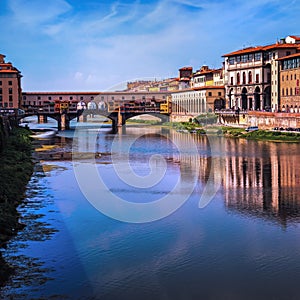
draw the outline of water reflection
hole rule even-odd
[[[226,139],[225,144],[226,152],[224,156],[225,164],[222,177],[223,177],[224,196],[226,205],[230,210],[236,210],[243,213],[252,214],[259,216],[268,217],[280,223],[285,226],[288,221],[299,222],[300,208],[300,200],[299,185],[300,181],[299,144],[271,143]]]
[[[130,128],[123,128],[118,134],[117,138],[125,144],[132,138],[139,137],[131,150],[130,156],[131,162],[138,162],[139,169],[142,162],[147,163],[151,155],[160,154],[164,156],[170,169],[176,170],[176,174],[181,174],[184,181],[193,181],[193,174],[198,173],[199,183],[195,190],[201,195],[206,185],[210,184],[212,191],[216,194],[222,184],[221,190],[225,204],[229,211],[271,219],[285,226],[290,222],[299,222],[300,209],[300,156],[299,151],[300,145],[293,143],[289,144],[285,143],[261,142],[238,139],[231,139],[220,137],[209,137],[202,135],[193,135],[182,133],[166,128],[152,127]],[[104,153],[110,153],[111,145],[116,136],[107,132],[98,140],[97,151]],[[86,135],[85,141],[86,147],[85,151],[92,151],[96,146],[91,147],[92,135],[99,133],[89,131]],[[198,149],[197,155],[191,149],[191,137]],[[107,156],[104,156],[97,161],[110,161]],[[180,144],[183,151],[179,151],[175,146]],[[118,159],[122,162],[122,152]]]

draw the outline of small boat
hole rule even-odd
[[[38,133],[33,135],[31,135],[29,136],[35,139],[48,139],[54,137],[57,133],[56,131],[52,130],[51,131],[47,131]]]

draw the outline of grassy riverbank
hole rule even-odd
[[[273,141],[280,142],[300,142],[300,134],[295,132],[274,131],[268,130],[259,130],[250,132],[246,132],[245,129],[241,128],[227,127],[222,127],[222,131],[224,135],[224,136],[231,137],[243,138],[255,140]]]
[[[214,125],[204,126],[191,122],[181,122],[179,123],[166,123],[164,124],[169,125],[178,130],[185,130],[190,132],[195,131],[199,134],[210,134],[228,137],[237,138],[241,138],[255,140],[271,141],[282,142],[300,142],[300,133],[294,132],[277,131],[267,130],[259,130],[250,132],[246,132],[245,128],[241,128],[224,126],[218,126]]]
[[[33,163],[31,158],[32,148],[30,136],[30,131],[24,128],[14,128],[11,134],[8,138],[4,149],[0,154],[0,167],[1,171],[0,176],[0,247],[4,247],[6,242],[14,235],[16,234],[19,229],[24,226],[18,222],[19,216],[17,208],[24,196],[26,186],[33,172]],[[0,252],[0,284],[7,279],[12,270],[3,260]]]

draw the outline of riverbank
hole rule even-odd
[[[27,129],[18,127],[13,129],[10,136],[8,137],[4,148],[0,155],[0,167],[1,171],[0,176],[0,248],[4,248],[8,240],[25,226],[19,223],[19,214],[16,209],[23,199],[27,184],[33,172],[32,149],[31,140],[29,136],[32,133]],[[13,270],[3,259],[0,251],[0,286],[5,282],[13,271]]]
[[[196,123],[192,122],[182,122],[180,123],[170,123],[164,124],[171,126],[176,129],[199,134],[221,135],[232,138],[242,138],[246,139],[266,141],[281,142],[300,142],[300,133],[296,132],[277,131],[267,130],[259,130],[248,132],[243,128],[239,127],[219,126],[216,124],[206,126],[202,126]]]

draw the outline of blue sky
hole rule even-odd
[[[248,46],[263,45],[273,43],[278,39],[290,35],[300,35],[300,1],[254,0],[249,1],[227,0],[165,0],[135,1],[63,0],[0,0],[1,5],[0,16],[1,33],[0,38],[0,53],[5,54],[7,59],[20,69],[23,75],[23,91],[98,91],[119,88],[124,82],[139,79],[177,77],[179,67],[192,66],[195,70],[204,64],[217,68],[221,67],[223,54]]]

